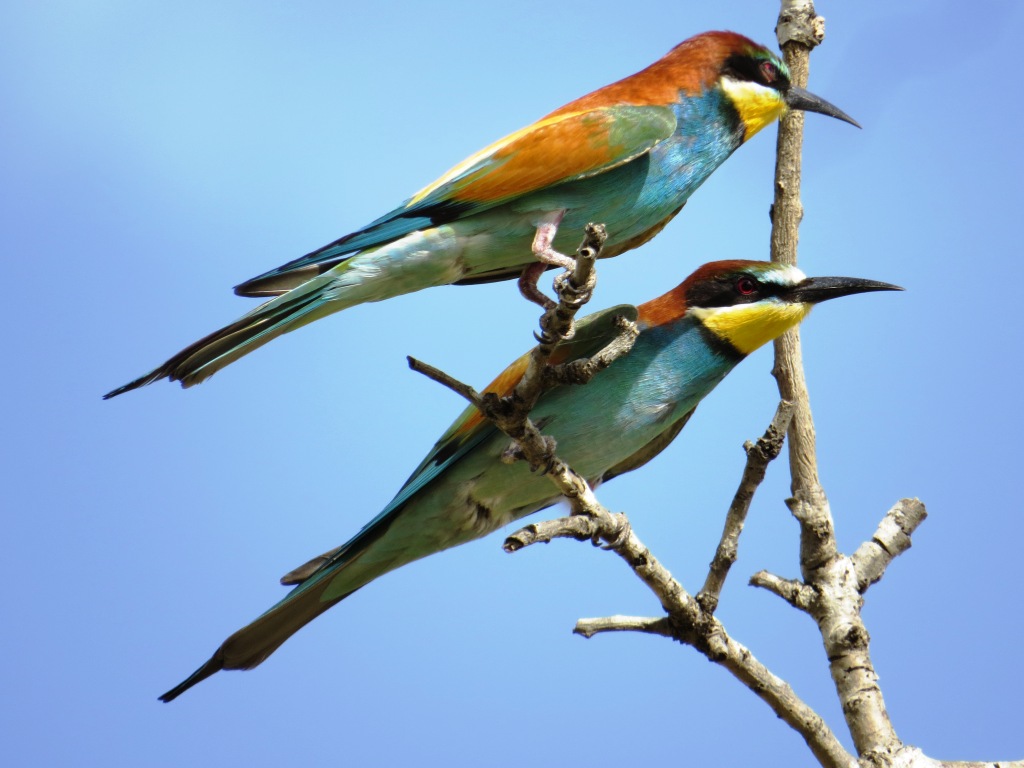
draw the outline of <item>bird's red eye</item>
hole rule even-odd
[[[760,65],[761,74],[764,78],[766,83],[769,84],[773,83],[777,80],[779,73],[778,68],[772,63],[768,61],[763,61]]]
[[[752,278],[748,276],[743,276],[738,279],[736,283],[736,290],[742,295],[750,295],[754,293],[757,287],[756,281]]]

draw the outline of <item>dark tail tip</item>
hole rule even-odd
[[[160,696],[159,700],[165,703],[172,701],[186,691],[224,668],[224,665],[220,650],[214,656],[185,680],[175,687]]]
[[[115,389],[102,396],[104,401],[149,384],[158,379],[164,377],[151,374],[141,377]]]

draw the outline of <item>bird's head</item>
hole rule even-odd
[[[827,101],[790,83],[790,73],[785,63],[772,51],[738,34],[723,32],[705,34],[718,36],[719,54],[718,86],[732,103],[744,125],[744,141],[791,110],[816,112],[836,118],[860,127],[856,121]]]
[[[693,317],[720,341],[742,355],[747,355],[801,322],[816,304],[839,297],[863,292],[904,290],[896,285],[857,278],[837,277],[806,277],[797,267],[761,261],[731,260],[704,264],[671,292],[639,308],[641,321],[649,325],[660,325],[683,316]]]
[[[722,94],[734,109],[741,123],[739,132],[745,141],[790,110],[820,112],[860,127],[854,120],[829,102],[790,83],[790,73],[784,62],[772,51],[737,33],[725,31],[711,31],[696,35],[678,44],[659,60],[640,72],[586,95],[553,112],[548,118],[571,115],[616,104],[669,106],[682,98],[698,98],[712,91]]]

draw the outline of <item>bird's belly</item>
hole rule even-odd
[[[371,570],[383,564],[389,570],[427,555],[471,541],[507,527],[515,521],[553,503],[558,497],[557,490],[548,478],[538,473],[531,473],[525,464],[507,465],[499,460],[500,449],[509,442],[504,438],[485,451],[465,458],[458,464],[458,471],[440,477],[407,504],[399,517],[363,557]]]

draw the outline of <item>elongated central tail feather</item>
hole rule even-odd
[[[373,544],[390,529],[401,507],[383,512],[345,544],[313,559],[283,577],[282,583],[296,585],[287,596],[255,620],[227,638],[208,661],[181,683],[159,698],[167,703],[195,685],[221,670],[248,670],[260,664],[297,631],[324,612],[381,575],[427,553],[397,553],[389,557],[378,557],[366,562],[364,557]]]
[[[180,382],[184,388],[201,382],[225,366],[284,333],[346,306],[342,304],[327,307],[322,291],[313,290],[295,296],[289,294],[265,303],[236,321],[188,346],[154,370],[104,395],[105,400],[165,378]]]
[[[319,582],[309,589],[297,587],[287,597],[257,619],[230,636],[217,650],[209,660],[182,682],[159,697],[162,702],[170,702],[189,689],[221,670],[249,670],[259,665],[298,630],[358,589],[353,589],[339,597],[322,601],[321,596],[330,584],[330,580]]]

